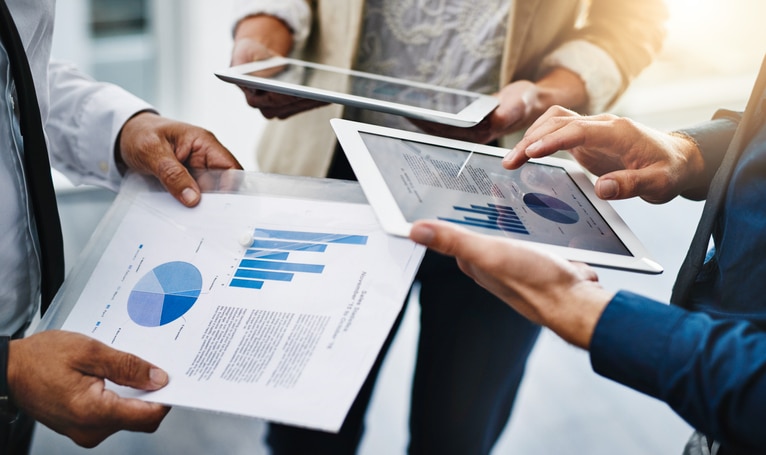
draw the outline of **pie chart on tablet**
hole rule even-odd
[[[198,269],[190,263],[179,261],[163,263],[144,275],[135,285],[128,298],[127,308],[129,316],[136,324],[147,327],[157,327],[173,322],[185,314],[195,303],[200,295],[202,284],[202,276]]]
[[[528,193],[524,195],[523,200],[528,208],[538,215],[551,221],[562,224],[573,224],[579,221],[579,216],[573,207],[563,201],[555,197],[540,193]]]

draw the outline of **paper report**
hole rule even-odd
[[[136,197],[107,245],[62,328],[87,334],[114,348],[134,353],[168,371],[171,383],[160,391],[145,393],[119,388],[120,393],[171,405],[234,413],[329,431],[338,431],[401,308],[425,250],[409,241],[382,233],[371,208],[365,204],[248,194],[204,194],[199,206],[188,210],[164,192],[144,192]]]

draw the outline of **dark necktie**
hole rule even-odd
[[[727,186],[739,157],[752,138],[757,126],[762,119],[759,118],[760,110],[766,88],[766,59],[764,59],[760,71],[759,76],[751,95],[743,117],[731,142],[724,158],[710,185],[705,205],[691,245],[678,274],[671,297],[671,303],[684,307],[688,307],[688,298],[693,284],[702,267],[719,211],[725,198]]]
[[[64,262],[62,234],[48,156],[39,108],[33,80],[26,54],[17,29],[4,0],[0,0],[0,34],[9,59],[11,74],[15,83],[20,117],[20,130],[23,137],[24,159],[24,167],[29,197],[33,210],[41,252],[41,312],[45,312],[47,308],[64,279]]]

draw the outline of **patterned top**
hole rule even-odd
[[[447,87],[490,94],[498,90],[500,68],[511,0],[367,0],[362,32],[355,69],[372,73],[390,76]],[[404,118],[363,109],[348,109],[345,117],[365,122],[412,130],[414,126]]]

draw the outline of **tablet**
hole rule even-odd
[[[567,259],[599,266],[655,274],[662,273],[662,267],[650,258],[643,246],[611,206],[595,195],[593,183],[579,165],[571,160],[550,157],[532,160],[517,170],[506,170],[501,165],[502,157],[509,151],[505,149],[333,118],[331,124],[367,198],[386,232],[399,236],[408,236],[413,222],[419,219],[439,219],[458,224],[478,232],[532,242]]]
[[[460,127],[473,127],[488,115],[499,103],[496,97],[465,91],[351,70],[282,57],[276,57],[228,68],[215,73],[222,80],[246,87],[271,91],[294,96],[390,113],[408,117]]]

